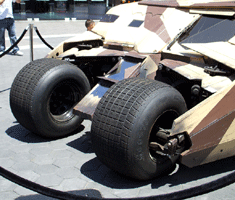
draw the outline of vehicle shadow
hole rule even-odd
[[[18,140],[22,142],[29,143],[39,143],[46,142],[50,141],[50,140],[43,138],[33,133],[26,129],[22,126],[16,122],[13,123],[17,123],[17,124],[13,126],[8,128],[6,131],[6,132],[10,137]]]
[[[149,181],[140,181],[129,178],[122,175],[110,169],[100,162],[97,157],[85,162],[80,169],[81,173],[90,179],[103,185],[108,187],[120,189],[132,188],[141,187],[145,185],[151,184],[151,188],[156,189],[165,185],[172,187],[179,186],[179,185],[195,181],[217,175],[235,170],[235,157],[228,158],[217,161],[192,168],[189,168],[181,164],[174,172],[169,175],[165,175],[161,176]],[[86,134],[75,140],[67,144],[69,146],[75,149],[84,153],[94,153],[90,136],[90,132],[86,132]]]
[[[101,194],[98,190],[92,189],[85,189],[85,190],[69,191],[67,192],[78,196],[79,196],[91,198],[98,198],[102,199],[102,195]],[[57,200],[57,198],[50,197],[43,195],[39,194],[37,195],[31,195],[19,197],[14,200]]]
[[[196,184],[200,185],[200,179],[208,178],[208,182],[219,178],[217,175],[224,174],[228,174],[234,171],[235,161],[235,157],[231,157],[197,167],[191,168],[181,165],[177,171],[172,174],[158,177],[152,180],[148,181],[140,181],[129,178],[119,174],[112,170],[107,167],[99,161],[97,157],[96,157],[83,164],[80,170],[82,174],[95,182],[111,188],[121,189],[136,188],[144,186],[150,184],[152,189],[156,189],[161,187],[167,185],[171,188],[187,183],[195,181],[199,181]],[[32,143],[48,142],[49,140],[36,135],[29,131],[20,125],[18,124],[7,129],[6,132],[9,136],[23,142]],[[77,139],[66,144],[75,149],[84,153],[94,153],[92,149],[92,144],[90,138],[90,132],[86,132],[86,133]],[[76,133],[80,132],[85,128],[82,125]]]
[[[147,184],[151,183],[150,181],[142,182],[128,178],[128,177],[123,176],[116,172],[110,169],[100,162],[98,158],[97,157],[95,158],[90,160],[83,164],[81,168],[80,169],[81,173],[93,181],[109,187],[112,188],[120,188],[118,189],[127,188],[133,188],[140,187]],[[93,149],[92,148],[92,143],[90,133],[88,130],[85,134],[75,140],[68,143],[66,144],[69,146],[73,148],[86,154],[94,153]]]
[[[121,189],[128,189],[141,187],[149,184],[153,181],[138,181],[122,175],[110,169],[100,162],[98,158],[96,157],[83,164],[80,170],[82,174],[97,183],[101,184],[110,188]]]
[[[215,180],[233,172],[235,169],[235,157],[229,157],[231,158],[226,158],[221,160],[206,164],[192,168],[189,168],[181,164],[179,167],[178,171],[170,176],[161,177],[160,181],[157,179],[152,182],[152,188],[158,188],[162,186],[164,184],[168,184],[170,188],[179,185],[184,184],[195,181],[200,181],[200,179],[208,178],[208,182],[211,181]],[[220,174],[224,174],[225,175],[220,175]],[[199,186],[200,182],[198,182]],[[202,182],[205,183],[205,181]]]
[[[5,131],[10,137],[18,140],[22,142],[29,143],[39,143],[48,142],[56,140],[56,139],[44,138],[38,135],[33,133],[30,131],[26,129],[17,122],[13,122],[18,124],[12,126]],[[65,136],[67,137],[81,132],[84,130],[84,126],[82,125],[80,125],[78,129],[73,133],[69,135]],[[61,139],[62,138],[57,138],[57,139]]]
[[[92,148],[92,144],[90,134],[90,132],[85,132],[85,134],[75,140],[68,143],[66,144],[69,146],[75,149],[84,153],[94,153],[93,149]]]
[[[231,173],[235,168],[235,156],[211,163],[199,166],[193,168],[189,168],[183,165],[178,165],[179,167],[172,174],[160,176],[152,180],[146,181],[140,181],[129,178],[115,172],[108,168],[99,161],[97,157],[96,157],[83,164],[80,170],[82,174],[96,182],[105,186],[117,189],[125,189],[141,187],[150,184],[152,189],[157,189],[161,187],[166,185],[173,189],[174,187],[179,188],[178,186],[191,182],[198,181],[192,185],[198,185],[206,183],[204,182],[200,183],[200,179],[208,178],[208,182],[212,181]],[[215,176],[224,173],[226,175]]]

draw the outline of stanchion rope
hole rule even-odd
[[[47,43],[41,35],[36,26],[34,26],[34,28],[38,36],[42,41],[44,44],[48,46],[51,50],[54,49],[52,46]]]
[[[1,54],[0,53],[0,58],[7,54],[8,53],[17,45],[18,45],[18,43],[22,40],[29,28],[29,26],[27,26],[24,30],[21,35],[14,44]],[[38,36],[44,44],[50,48],[51,50],[54,49],[51,45],[49,45],[41,35],[39,31],[36,26],[34,26],[35,32],[36,32]]]
[[[0,53],[0,58],[11,51],[22,39],[25,35],[29,28],[29,26],[27,26],[24,30],[20,37],[18,39],[14,44],[1,54]]]
[[[1,167],[0,168],[0,175],[13,182],[24,187],[34,191],[40,194],[51,197],[63,200],[98,200],[102,199],[109,200],[121,200],[119,199],[126,200],[173,200],[184,199],[189,198],[207,193],[221,188],[231,184],[235,182],[235,172],[233,172],[223,177],[222,177],[210,182],[202,184],[203,185],[193,187],[175,192],[164,194],[153,196],[146,197],[128,198],[99,198],[72,194],[68,192],[65,192],[49,188],[23,178]]]

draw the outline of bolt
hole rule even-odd
[[[163,65],[161,64],[158,65],[158,70],[162,70],[163,69]]]

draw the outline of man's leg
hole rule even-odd
[[[15,30],[15,23],[13,18],[8,18],[7,21],[8,19],[8,24],[7,28],[9,37],[10,39],[11,45],[13,45],[17,40]],[[19,47],[17,46],[15,46],[12,51],[13,53],[13,54],[18,51],[19,51]]]
[[[0,20],[0,52],[1,52],[5,50],[5,34],[6,20],[4,19],[2,20]]]

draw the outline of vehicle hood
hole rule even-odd
[[[94,28],[93,31],[104,38],[105,46],[112,46],[119,45],[125,46],[140,53],[156,53],[162,51],[167,45],[169,43],[187,26],[196,20],[200,16],[197,14],[190,14],[187,10],[170,7],[152,6],[145,5],[141,5],[137,3],[130,3],[128,4],[123,4],[110,9],[107,13]]]

